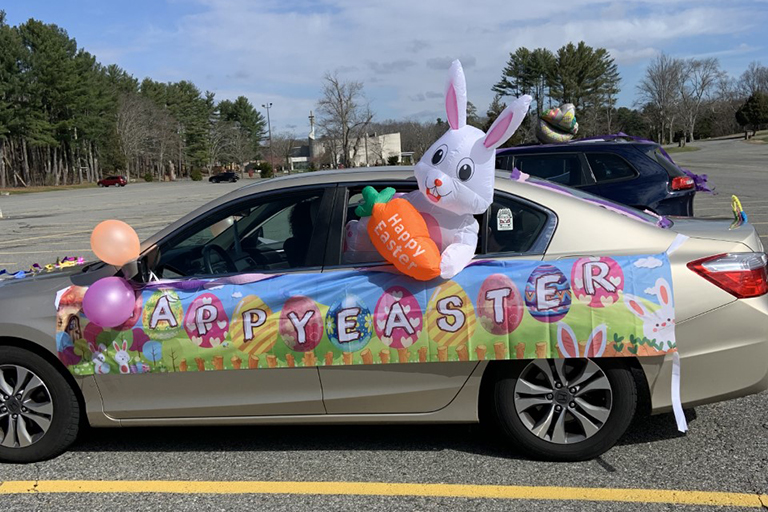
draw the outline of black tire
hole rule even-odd
[[[568,462],[588,460],[599,456],[611,448],[625,432],[632,420],[637,406],[637,385],[630,370],[623,362],[607,359],[595,359],[594,361],[604,373],[611,387],[612,401],[610,414],[600,429],[590,437],[578,442],[566,444],[559,444],[537,437],[521,420],[515,406],[515,385],[528,364],[505,365],[503,370],[498,372],[493,389],[493,396],[495,419],[500,429],[521,452],[530,457],[539,460]]]
[[[76,440],[80,424],[81,410],[76,394],[62,374],[42,357],[32,352],[13,346],[0,346],[0,365],[14,365],[22,367],[36,374],[44,384],[50,394],[53,410],[50,426],[41,438],[29,446],[21,448],[0,446],[0,462],[23,463],[30,463],[50,459],[62,453]]]

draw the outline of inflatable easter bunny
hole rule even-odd
[[[467,124],[467,98],[465,78],[461,64],[457,59],[451,66],[445,97],[446,114],[450,129],[427,150],[415,167],[418,189],[392,201],[406,201],[420,214],[409,218],[392,210],[377,212],[378,203],[389,201],[395,191],[387,188],[379,195],[371,187],[363,192],[367,202],[356,210],[360,216],[373,215],[347,225],[345,242],[348,251],[371,251],[365,240],[369,236],[378,252],[403,272],[418,279],[426,280],[439,276],[448,280],[464,269],[474,256],[477,244],[479,226],[473,215],[485,213],[494,199],[495,150],[511,137],[526,116],[531,100],[527,95],[517,99],[500,114],[487,133]],[[435,257],[423,264],[417,260],[424,253],[429,257],[430,238],[436,247]],[[427,230],[416,228],[423,221]],[[432,267],[424,272],[419,265]],[[400,224],[400,218],[409,220]]]

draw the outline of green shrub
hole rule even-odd
[[[272,178],[274,175],[273,168],[269,162],[259,162],[255,168],[259,170],[261,178]]]
[[[190,176],[192,181],[202,181],[203,178],[202,173],[199,169],[193,169],[191,172]]]
[[[143,177],[146,182],[152,182],[154,179],[153,174],[149,172],[147,172]]]
[[[387,157],[387,164],[391,166],[398,165],[399,163],[399,156],[395,155],[394,155]]]

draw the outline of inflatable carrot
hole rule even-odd
[[[373,204],[371,218],[368,224],[368,233],[373,244],[379,253],[388,261],[404,274],[423,281],[430,280],[440,275],[440,267],[441,257],[439,249],[430,237],[426,223],[420,213],[405,199],[397,198],[385,203],[380,202]]]

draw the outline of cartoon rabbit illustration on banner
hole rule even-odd
[[[393,264],[403,273],[420,280],[428,280],[438,276],[448,280],[464,269],[474,256],[477,244],[479,226],[473,215],[483,214],[494,199],[495,150],[512,136],[525,117],[532,99],[526,95],[517,99],[500,114],[487,133],[467,124],[467,97],[465,77],[461,64],[457,59],[451,66],[445,96],[446,113],[450,129],[427,150],[414,169],[419,189],[393,200],[394,189],[386,189],[378,194],[371,186],[362,192],[367,203],[358,208],[357,213],[362,217],[360,221],[351,221],[345,230],[347,251],[371,251],[370,242],[386,260]]]

